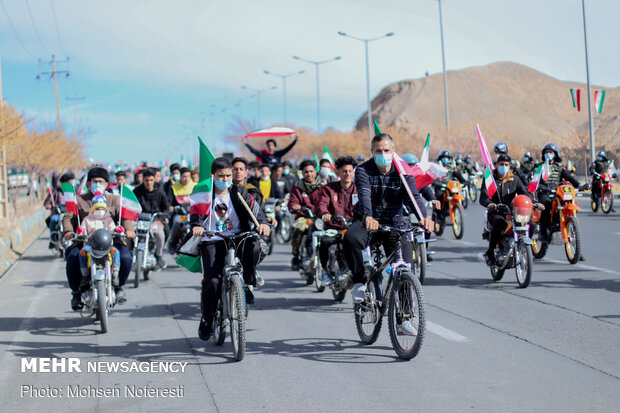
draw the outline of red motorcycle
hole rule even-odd
[[[612,164],[608,168],[606,172],[604,172],[598,176],[598,186],[600,189],[600,193],[592,193],[591,204],[592,211],[597,212],[599,204],[603,213],[608,214],[613,210],[613,201],[614,197],[613,190],[612,177],[614,176]]]

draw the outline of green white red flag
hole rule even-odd
[[[270,138],[284,136],[295,134],[295,130],[289,128],[276,126],[271,128],[256,130],[249,133],[244,136],[244,138],[269,137]]]
[[[334,171],[336,170],[335,161],[333,157],[328,148],[324,145],[322,159],[324,159],[329,160],[331,169]]]
[[[546,160],[545,163],[541,164],[538,168],[534,174],[530,183],[528,187],[528,191],[533,194],[535,194],[541,180],[547,181],[549,176],[549,164]]]
[[[195,214],[209,216],[211,208],[213,184],[213,179],[211,175],[211,168],[215,157],[211,150],[205,144],[199,136],[199,171],[199,178],[200,182],[195,186],[189,198],[190,204],[190,214]]]
[[[420,162],[427,162],[429,161],[429,157],[430,137],[430,133],[428,133],[427,137],[422,154],[420,158]]]
[[[121,203],[120,219],[124,218],[133,221],[137,221],[141,212],[142,212],[142,208],[137,198],[131,189],[125,185],[121,185],[121,193],[120,197]]]
[[[448,171],[442,166],[438,164],[430,162],[419,162],[411,168],[395,151],[393,154],[393,163],[399,174],[406,175],[412,175],[415,177],[417,190],[419,190],[431,184],[437,180],[443,178]]]
[[[314,159],[316,166],[315,168],[317,172],[319,171],[320,167],[319,168],[320,162],[317,154],[315,151],[314,155]]]
[[[490,199],[494,196],[497,191],[497,187],[493,177],[492,172],[489,165],[485,168],[484,177],[484,182],[487,189],[487,192]]]
[[[595,109],[598,114],[600,114],[602,110],[605,96],[606,92],[605,90],[601,91],[595,91],[594,93]]]
[[[85,191],[87,179],[87,174],[85,174],[82,178],[78,187],[77,194],[78,195],[82,195]]]
[[[580,111],[581,105],[580,106],[580,101],[581,93],[579,88],[571,88],[570,90],[571,94],[573,107]]]
[[[78,214],[78,208],[76,195],[75,190],[73,184],[69,182],[61,183],[61,187],[62,195],[61,202],[65,205],[67,212],[71,212],[77,216]]]

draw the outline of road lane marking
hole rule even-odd
[[[466,337],[446,328],[434,323],[428,320],[426,326],[427,330],[448,340],[458,342],[467,342],[468,340]]]
[[[602,272],[615,275],[620,275],[620,272],[609,269],[582,264],[578,264],[573,265],[576,267],[588,270]],[[563,260],[547,259],[546,257],[543,261],[552,263],[557,264],[567,264],[567,261]]]

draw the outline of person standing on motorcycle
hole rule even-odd
[[[496,163],[498,158],[501,154],[509,155],[508,151],[508,147],[506,143],[502,142],[499,142],[494,145],[494,152],[493,159]],[[531,179],[518,168],[513,164],[511,164],[511,169],[512,173],[520,179],[523,185],[527,187]]]
[[[563,181],[567,181],[576,188],[583,189],[588,185],[581,186],[579,181],[562,165],[562,159],[560,155],[559,150],[556,144],[549,142],[544,145],[541,152],[543,161],[548,161],[549,165],[548,178],[545,182],[542,178],[538,186],[537,195],[538,201],[543,204],[545,208],[542,212],[540,222],[541,233],[549,242],[551,239],[551,232],[549,227],[551,219],[551,208],[555,193],[558,187]],[[542,162],[536,165],[538,167]],[[584,258],[582,253],[581,258]]]
[[[601,192],[600,179],[602,174],[606,173],[611,163],[604,150],[600,150],[597,154],[597,158],[589,167],[589,172],[592,176],[592,184],[591,197],[592,201],[596,201],[596,194],[599,194]],[[617,176],[615,172],[616,171],[612,171],[612,177],[616,178]]]
[[[452,161],[451,155],[449,151],[444,149],[440,151],[438,155],[437,160],[443,167],[447,169],[446,175],[440,180],[434,182],[433,185],[435,189],[435,198],[441,203],[444,197],[445,189],[445,185],[449,182],[455,179],[464,185],[467,181],[458,169],[457,169]]]
[[[318,204],[316,208],[317,214],[324,222],[324,228],[341,230],[347,227],[345,223],[337,221],[332,222],[332,218],[337,215],[348,221],[352,219],[353,215],[353,207],[358,201],[357,189],[354,183],[354,171],[357,164],[355,160],[350,156],[344,156],[339,158],[335,162],[336,170],[340,181],[327,184],[320,189]],[[329,285],[333,282],[332,275],[327,270],[327,265],[329,257],[329,250],[330,246],[337,242],[338,238],[325,236],[321,240],[319,253],[321,264],[323,270],[322,279],[324,285]]]
[[[380,225],[401,226],[407,225],[403,215],[403,206],[407,207],[410,212],[416,210],[410,197],[402,182],[400,175],[392,163],[392,158],[395,147],[393,139],[389,134],[377,134],[371,141],[371,151],[373,158],[365,162],[356,168],[354,181],[358,192],[358,201],[354,207],[353,214],[353,221],[346,233],[343,240],[343,251],[355,284],[352,293],[353,303],[359,303],[364,300],[366,291],[365,279],[365,271],[362,251],[373,241],[378,240],[382,241],[387,257],[391,254],[398,242],[397,236],[381,232],[373,233]],[[432,231],[434,225],[432,219],[427,217],[425,205],[417,189],[414,175],[405,175],[406,182],[423,216],[418,216],[419,221],[427,231]],[[412,263],[413,253],[410,241],[405,235],[401,241],[403,256],[405,261]]]
[[[283,198],[283,195],[278,186],[275,180],[272,179],[271,174],[271,170],[270,165],[262,164],[260,169],[261,173],[260,177],[251,179],[249,181],[251,184],[259,188],[263,200],[265,200],[268,198]]]
[[[530,152],[525,152],[523,161],[521,164],[520,170],[528,179],[528,183],[531,178],[535,170],[535,162]]]
[[[216,208],[220,205],[225,206],[232,228],[222,231],[228,234],[234,234],[251,230],[254,224],[250,214],[240,200],[238,195],[241,195],[260,224],[255,230],[261,235],[269,236],[270,230],[265,216],[252,197],[240,186],[233,185],[232,173],[232,164],[225,158],[216,158],[213,162],[211,168],[214,180],[213,196],[210,217],[192,214],[190,219],[193,236],[202,238],[199,246],[204,274],[202,285],[201,298],[202,317],[199,326],[198,333],[201,340],[208,340],[213,330],[213,319],[218,303],[223,271],[227,252],[225,242],[216,236],[212,237],[203,236],[205,231],[217,232],[217,215]],[[261,254],[261,250],[258,238],[249,237],[237,248],[237,255],[242,263],[245,286],[256,286],[255,270]],[[254,301],[254,295],[248,287],[245,292],[247,301],[251,305]]]
[[[301,209],[305,207],[313,211],[318,202],[321,184],[316,175],[316,163],[312,160],[303,160],[300,165],[300,169],[302,173],[302,177],[291,190],[288,207],[290,212],[295,214],[295,222],[291,238],[292,250],[293,257],[291,264],[293,272],[299,270],[300,262],[299,256],[302,239],[304,234],[308,229],[304,218],[308,216],[308,212]]]
[[[141,206],[143,213],[155,214],[159,213],[166,214],[169,207],[166,195],[160,189],[155,187],[155,171],[150,168],[146,168],[143,173],[143,184],[137,187],[133,191]],[[152,234],[155,241],[155,250],[154,254],[157,260],[159,267],[163,269],[167,266],[163,256],[163,250],[165,239],[164,225],[168,223],[168,219],[164,218],[157,221],[160,225],[155,225],[151,227]]]
[[[120,206],[120,200],[118,196],[105,192],[109,182],[109,172],[103,167],[93,167],[88,171],[86,184],[88,192],[77,196],[78,213],[81,221],[91,212],[91,202],[96,193],[104,194],[108,212],[115,222],[119,222]],[[66,251],[66,272],[69,285],[72,291],[71,307],[75,311],[81,310],[83,306],[79,289],[82,275],[80,270],[79,257],[81,246],[74,245]],[[117,303],[122,304],[126,299],[122,288],[130,274],[132,263],[132,255],[123,241],[114,245],[119,252],[120,258],[119,285],[115,287]],[[72,213],[66,213],[63,219],[64,237],[67,241],[73,238],[78,224],[78,218]],[[123,218],[121,224],[125,230],[127,238],[133,239],[135,235],[133,221]]]
[[[266,142],[266,150],[259,150],[253,147],[247,142],[247,138],[243,139],[245,146],[260,160],[261,164],[266,164],[271,165],[282,162],[282,157],[288,153],[295,145],[297,143],[298,137],[296,134],[290,136],[292,140],[294,138],[293,142],[283,149],[281,150],[276,150],[277,145],[275,139],[268,139]]]
[[[512,207],[512,201],[518,195],[525,195],[532,198],[532,194],[528,192],[522,181],[515,176],[511,168],[512,160],[509,155],[503,153],[498,156],[493,173],[493,177],[497,187],[496,193],[490,198],[485,184],[481,189],[479,203],[488,210],[487,221],[490,228],[489,243],[487,251],[484,255],[487,265],[492,266],[496,264],[494,251],[502,234],[506,229],[508,225],[506,218]]]

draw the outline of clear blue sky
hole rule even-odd
[[[216,151],[227,148],[222,138],[234,115],[255,121],[257,114],[256,101],[240,85],[256,88],[278,87],[262,95],[262,127],[282,121],[282,92],[280,79],[263,74],[264,69],[281,74],[305,70],[305,74],[288,80],[288,119],[295,124],[315,129],[316,121],[314,67],[292,59],[293,54],[315,61],[342,55],[342,60],[321,66],[321,125],[349,131],[366,107],[363,43],[336,35],[339,30],[360,37],[373,37],[394,31],[395,36],[370,43],[371,96],[375,96],[388,83],[442,71],[437,1],[433,0],[317,0],[313,1],[277,0],[223,2],[210,0],[134,0],[130,1],[32,0],[0,0],[0,50],[4,99],[40,123],[55,125],[53,83],[49,78],[35,79],[38,72],[50,69],[36,60],[70,56],[70,65],[59,65],[59,71],[68,67],[72,76],[59,78],[61,115],[64,129],[72,134],[74,126],[73,104],[66,97],[85,96],[78,104],[79,121],[89,130],[88,153],[94,159],[112,162],[122,158],[128,162],[171,160],[196,152],[195,134],[201,134]],[[560,79],[586,82],[581,0],[443,0],[447,67],[449,71],[499,61],[512,61],[524,64]],[[591,75],[592,83],[609,87],[620,87],[620,56],[618,52],[620,4],[617,0],[586,0]],[[54,21],[51,3],[55,6],[57,28]]]

